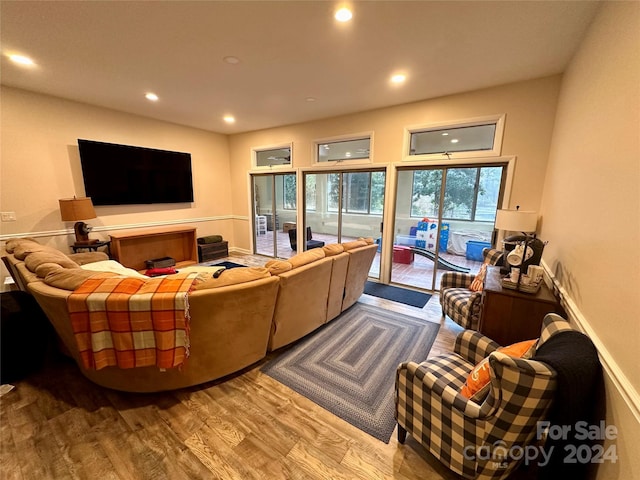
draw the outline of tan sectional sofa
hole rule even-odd
[[[177,389],[214,380],[240,370],[264,358],[268,350],[273,350],[296,341],[337,316],[354,303],[362,293],[377,247],[370,239],[331,245],[301,253],[286,261],[272,261],[261,267],[229,269],[217,279],[212,277],[213,270],[200,271],[189,298],[190,328],[190,356],[183,368],[161,371],[157,367],[87,369],[83,366],[71,326],[67,303],[69,296],[87,279],[96,276],[129,275],[118,271],[87,270],[108,259],[105,254],[96,252],[72,254],[68,255],[30,239],[8,240],[3,253],[3,261],[19,286],[34,296],[55,328],[63,348],[76,362],[84,375],[97,384],[122,391],[149,392]]]

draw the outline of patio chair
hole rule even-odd
[[[306,249],[308,250],[314,248],[323,247],[326,243],[322,241],[313,240],[312,235],[311,227],[306,227]],[[290,229],[288,232],[289,236],[290,244],[292,250],[295,251],[297,250],[297,229]]]

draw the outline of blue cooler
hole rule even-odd
[[[491,248],[491,242],[475,241],[468,241],[466,245],[466,259],[471,260],[478,261],[482,262],[484,259],[482,254],[483,248]]]

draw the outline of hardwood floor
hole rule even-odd
[[[0,398],[0,479],[11,479],[243,479],[458,479],[409,437],[404,445],[397,444],[395,432],[389,444],[380,442],[260,372],[261,365],[276,354],[236,375],[196,387],[157,394],[130,394],[102,388],[86,380],[68,358],[52,353],[44,370],[14,384],[16,388]],[[451,350],[456,335],[462,329],[449,320],[443,321],[437,296],[432,297],[423,310],[364,295],[361,302],[423,318],[442,325],[429,356]],[[264,264],[253,257],[227,257],[245,264]]]

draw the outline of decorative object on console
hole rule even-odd
[[[93,227],[83,222],[82,220],[97,218],[91,198],[87,197],[77,198],[75,197],[70,199],[60,199],[59,204],[62,221],[72,221],[76,222],[74,228],[76,239],[75,245],[90,245],[98,242],[98,239],[90,240],[88,236]]]
[[[168,256],[160,258],[147,260],[145,261],[145,265],[147,269],[156,269],[156,268],[160,269],[169,267],[173,267],[177,264],[174,258]]]
[[[517,242],[515,246],[506,256],[505,268],[514,267],[519,268],[515,288],[517,290],[521,290],[521,283],[523,278],[523,274],[530,265],[535,265],[539,264],[540,259],[544,245],[536,236],[535,232],[537,227],[538,213],[531,211],[520,211],[518,205],[515,210],[498,210],[496,214],[495,228],[507,231],[517,231],[522,232],[522,236],[518,236]],[[502,272],[507,274],[508,270]],[[515,237],[509,237],[511,240]]]

